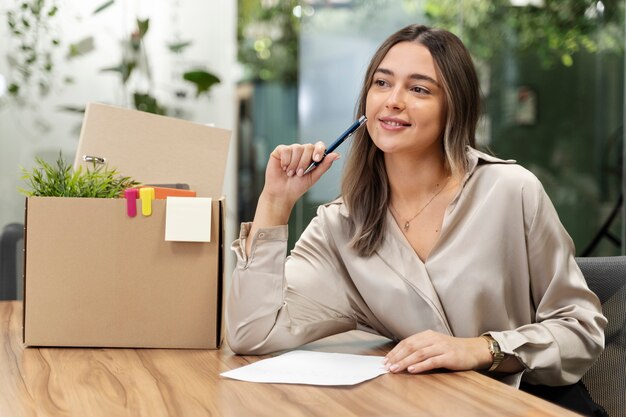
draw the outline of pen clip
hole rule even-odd
[[[150,216],[152,213],[152,201],[155,197],[155,193],[154,188],[148,187],[140,188],[139,192],[141,203],[141,210],[143,216]]]
[[[124,191],[124,195],[127,203],[127,213],[128,217],[136,217],[137,213],[137,204],[136,204],[138,192],[137,188],[129,188]]]

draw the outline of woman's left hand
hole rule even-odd
[[[428,330],[413,335],[399,342],[385,357],[385,368],[394,373],[406,371],[413,373],[418,373],[441,368],[457,371],[487,369],[492,363],[492,357],[486,340],[482,337],[472,338],[462,338],[454,337]]]

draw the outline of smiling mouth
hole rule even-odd
[[[382,123],[390,126],[397,127],[407,127],[411,125],[407,123],[401,123],[401,122],[386,120],[381,120]]]

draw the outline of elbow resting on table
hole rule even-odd
[[[234,353],[242,355],[259,355],[271,353],[272,349],[267,346],[266,340],[257,338],[258,336],[249,331],[251,326],[249,325],[245,325],[241,326],[227,326],[226,338],[229,347]]]

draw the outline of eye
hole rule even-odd
[[[430,93],[430,91],[420,86],[414,86],[410,88],[410,91],[414,92],[420,95],[429,95]]]
[[[378,87],[384,87],[389,85],[389,84],[386,80],[380,79],[375,79],[373,83],[373,85],[377,86]]]

